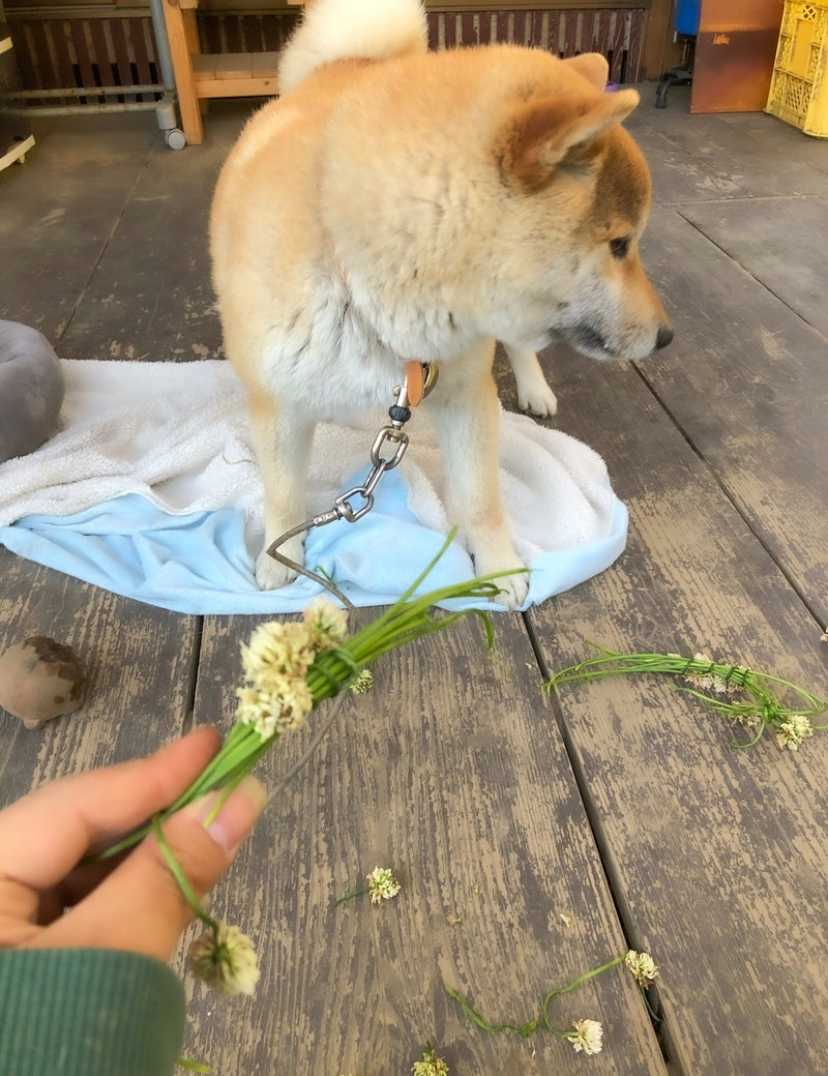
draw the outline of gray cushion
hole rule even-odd
[[[35,450],[55,432],[64,396],[64,383],[59,361],[56,354],[46,338],[35,329],[13,322],[0,320],[0,463],[10,458],[27,454]]]

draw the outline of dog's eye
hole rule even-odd
[[[623,259],[628,253],[631,241],[629,237],[623,237],[614,239],[610,241],[610,249],[613,256],[617,259]]]

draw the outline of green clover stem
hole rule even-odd
[[[364,895],[370,892],[371,887],[367,885],[358,887],[338,899],[334,903],[334,907],[337,907],[346,902],[359,896]]]
[[[177,1066],[193,1072],[209,1074],[213,1071],[210,1066],[203,1063],[197,1062],[183,1057],[179,1057],[176,1062]]]
[[[446,986],[446,990],[449,996],[458,1003],[463,1011],[470,1020],[483,1030],[492,1033],[498,1033],[509,1030],[514,1032],[524,1038],[528,1038],[538,1028],[538,1022],[535,1018],[523,1025],[517,1025],[506,1023],[493,1025],[484,1020],[465,1000],[457,991],[450,987]]]
[[[217,922],[209,916],[188,880],[170,847],[162,830],[159,815],[154,815],[151,822],[152,830],[164,858],[170,870],[195,914],[201,921],[211,928],[216,936],[220,927]]]
[[[623,963],[627,954],[625,953],[601,966],[586,973],[564,987],[550,991],[543,1000],[541,1011],[541,1018],[546,1028],[551,1031],[557,1030],[550,1023],[548,1012],[549,1005],[553,998],[572,992],[584,983],[596,976]]]

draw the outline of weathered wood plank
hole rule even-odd
[[[0,547],[0,651],[30,636],[44,634],[72,647],[90,666],[90,686],[86,703],[77,713],[52,721],[40,730],[27,730],[20,721],[0,709],[0,805],[7,804],[42,783],[64,775],[144,755],[181,734],[187,717],[196,638],[196,618],[186,617],[133,602],[19,558]]]
[[[210,137],[204,145],[188,147],[187,153],[172,153],[162,145],[149,161],[62,342],[61,355],[68,358],[82,358],[94,355],[140,361],[179,361],[218,357],[221,353],[221,333],[210,276],[207,230],[210,200],[220,167],[243,124],[237,108],[228,113],[217,106],[210,115]]]
[[[655,277],[675,299],[671,311],[678,331],[668,353],[642,366],[642,372],[758,533],[808,600],[828,614],[828,560],[824,539],[825,508],[828,503],[828,459],[815,448],[825,427],[828,374],[825,337],[807,325],[682,218],[669,210],[658,210],[647,246],[649,263]],[[791,266],[797,262],[793,243],[787,251]],[[755,208],[755,226],[759,230],[763,211]]]
[[[223,1003],[195,991],[188,1051],[226,1073],[272,1072],[288,1063],[295,1074],[406,1073],[428,1039],[438,1046],[453,1072],[519,1074],[579,1071],[584,1059],[550,1035],[530,1039],[487,1035],[468,1022],[444,993],[444,981],[460,989],[493,1018],[529,1019],[545,991],[624,951],[625,945],[575,783],[519,617],[497,616],[497,647],[488,655],[478,625],[467,621],[378,665],[374,693],[346,702],[344,710],[311,760],[283,792],[277,783],[302,754],[325,710],[301,733],[286,737],[262,763],[264,780],[277,794],[213,903],[213,911],[243,924],[258,942],[264,976],[254,1001]],[[562,1026],[586,1016],[604,1021],[607,1036],[601,1071],[634,1074],[666,1073],[646,1012],[628,973],[617,970],[554,1007]],[[207,620],[195,719],[230,718],[239,671],[238,642],[251,629],[249,619]],[[334,909],[331,904],[378,864],[397,870],[405,887],[395,902],[375,908],[364,898]]]
[[[823,173],[828,172],[828,145],[825,140],[805,135],[797,128],[773,116],[762,113],[751,113],[743,115],[723,115],[719,118],[740,130],[750,132],[761,140],[766,147],[784,155],[806,162]],[[780,188],[780,194],[787,193]]]
[[[751,1073],[774,1076],[821,1071],[828,1041],[824,1016],[828,1002],[824,964],[828,941],[824,912],[824,881],[828,873],[824,787],[828,739],[816,735],[796,754],[781,751],[771,737],[749,753],[732,749],[727,724],[655,678],[618,680],[560,691],[560,703],[594,817],[599,821],[609,870],[624,915],[660,963],[667,1046],[680,1071],[694,1076]],[[816,623],[723,494],[706,464],[697,457],[631,366],[598,366],[562,353],[549,357],[561,399],[560,426],[592,444],[607,459],[615,487],[631,509],[629,548],[611,570],[532,612],[545,662],[553,672],[589,655],[586,639],[622,651],[703,652],[756,665],[826,694],[825,652]],[[732,404],[731,424],[750,429],[754,419]],[[680,293],[705,294],[707,283],[694,277]],[[706,344],[716,347],[718,322],[706,325]],[[709,402],[710,382],[692,389]],[[735,313],[742,299],[731,289],[727,296]],[[722,378],[737,364],[728,356]],[[686,363],[700,358],[690,347]]]
[[[669,139],[664,132],[654,130],[641,115],[651,103],[645,99],[626,124],[647,159],[653,179],[653,196],[655,204],[662,205],[676,202],[743,197],[745,192],[739,185],[700,156],[689,152]]]
[[[67,117],[58,124],[34,123],[37,147],[24,167],[5,170],[0,177],[0,239],[2,246],[0,265],[0,317],[35,326],[54,343],[59,340],[143,168],[156,136],[149,116],[111,116]],[[98,341],[90,341],[84,358],[100,357]]]
[[[828,233],[828,198],[781,198],[763,201],[759,210],[754,199],[682,206],[681,214],[774,294],[811,325],[828,335],[828,270],[825,263],[825,238]],[[825,185],[828,194],[828,176]]]
[[[710,115],[688,117],[677,109],[671,110],[673,98],[666,110],[658,110],[645,102],[635,113],[637,123],[644,122],[653,130],[668,139],[673,146],[684,151],[721,179],[730,181],[752,196],[777,196],[781,193],[791,196],[825,194],[825,172],[810,162],[785,152],[783,147],[765,138],[755,127],[737,125],[720,116]]]

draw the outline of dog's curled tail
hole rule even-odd
[[[427,49],[427,20],[421,0],[313,0],[306,9],[302,22],[286,46],[279,63],[279,85],[281,94],[286,93],[323,65],[339,60],[366,58],[374,60],[382,60],[412,52],[421,52]]]

